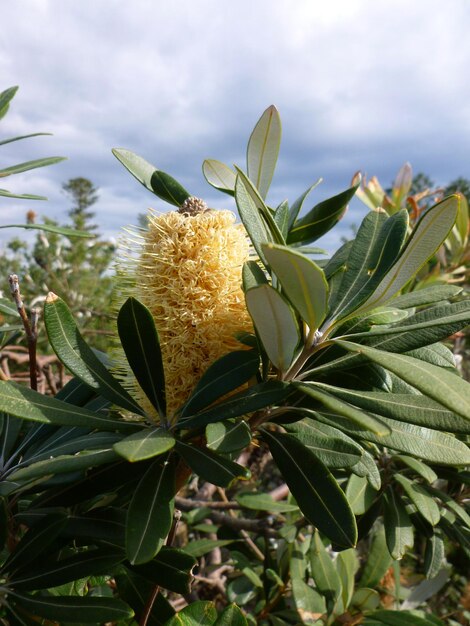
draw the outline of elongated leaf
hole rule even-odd
[[[462,291],[462,288],[456,285],[432,285],[397,296],[393,300],[393,306],[399,307],[404,309],[432,304],[455,297]]]
[[[55,434],[38,447],[28,451],[23,457],[19,466],[23,466],[26,463],[36,462],[63,455],[78,454],[85,450],[102,450],[111,448],[114,444],[122,439],[122,435],[106,432],[96,432],[94,433],[86,432],[82,435],[84,429],[77,428],[64,427],[57,430]],[[66,435],[69,430],[70,436]],[[79,432],[74,436],[75,431]]]
[[[284,239],[286,239],[288,234],[289,207],[287,200],[286,200],[279,204],[276,208],[273,215],[274,220],[278,227]]]
[[[336,566],[342,589],[341,594],[342,605],[345,607],[349,606],[354,592],[355,582],[355,576],[356,572],[359,567],[359,563],[355,549],[349,549],[341,552],[336,559]]]
[[[175,444],[175,439],[166,429],[160,428],[155,429],[148,429],[142,430],[114,444],[113,448],[116,453],[130,462],[136,462],[151,458],[162,454],[171,449]]]
[[[313,535],[309,554],[311,571],[316,586],[323,596],[327,599],[329,607],[332,607],[337,599],[341,594],[342,588],[341,582],[331,557],[327,551],[320,537],[318,530]]]
[[[213,551],[214,549],[226,546],[232,544],[235,540],[225,540],[209,539],[205,538],[203,539],[195,540],[191,540],[184,548],[184,552],[195,558],[199,558],[204,555],[208,553]]]
[[[281,123],[279,114],[275,106],[271,105],[265,111],[257,123],[250,137],[247,148],[247,168],[248,176],[252,181],[258,190],[262,198],[266,198],[274,172],[279,152],[281,136]]]
[[[364,622],[364,626],[444,626],[444,623],[439,620],[437,621],[417,616],[409,612],[401,610],[400,611],[392,610],[382,610],[373,612],[372,616],[366,618]]]
[[[470,425],[468,421],[449,411],[432,399],[418,394],[405,394],[381,392],[358,391],[336,387],[333,394],[338,397],[353,405],[382,416],[409,423],[420,425],[437,430],[470,434]],[[320,385],[321,388],[329,389],[330,385]]]
[[[248,290],[259,286],[268,284],[268,280],[265,274],[257,262],[253,261],[248,261],[244,263],[242,271],[242,280],[244,293],[248,291]]]
[[[371,485],[366,476],[362,477],[355,474],[351,474],[348,481],[345,493],[352,510],[355,515],[363,515],[369,508],[371,506],[377,495],[376,491]]]
[[[275,367],[282,372],[286,372],[292,362],[293,357],[300,338],[299,328],[294,313],[289,305],[279,293],[269,285],[262,285],[251,290],[245,294],[247,307],[268,356]]]
[[[393,559],[387,549],[384,527],[380,525],[374,534],[359,584],[360,587],[376,587],[388,570]]]
[[[216,405],[194,416],[183,419],[178,422],[178,427],[183,429],[204,427],[209,424],[251,413],[267,406],[274,405],[280,402],[288,395],[290,388],[288,384],[280,381],[271,380],[251,387],[232,396],[226,401]]]
[[[435,471],[427,465],[416,459],[405,455],[397,455],[393,458],[400,461],[415,472],[429,483],[431,484],[438,479],[438,477]]]
[[[48,199],[47,197],[34,194],[18,194],[10,192],[4,189],[0,189],[0,197],[14,198],[16,199],[39,200],[43,200],[43,201]],[[22,227],[21,223],[20,225],[3,226],[0,228]]]
[[[140,565],[134,566],[132,570],[150,580],[156,585],[160,585],[164,588],[176,593],[185,594],[189,592],[190,584],[192,577],[192,570],[196,564],[196,559],[181,549],[170,548],[164,546],[155,558],[148,562]]]
[[[99,415],[88,410],[38,393],[21,385],[10,382],[0,381],[0,411],[10,414],[23,419],[50,424],[73,426],[81,426],[106,430],[132,431],[139,427],[136,423],[128,422]]]
[[[0,229],[9,228],[22,228],[28,230],[37,230],[59,234],[69,237],[94,238],[96,236],[87,231],[82,231],[46,224],[10,224],[6,225],[1,225]],[[12,196],[14,197],[23,198],[21,197],[35,199],[40,197],[34,196]]]
[[[285,424],[284,427],[288,432],[296,437],[304,445],[311,450],[314,455],[329,468],[341,468],[354,466],[360,459],[362,455],[362,449],[352,440],[339,436],[337,429],[331,429],[332,433],[328,432],[329,427],[310,419],[301,421],[291,424]]]
[[[72,315],[65,302],[53,293],[48,294],[44,307],[44,319],[50,343],[58,357],[78,378],[95,389],[104,397],[123,408],[142,415],[143,411],[128,393],[110,373],[99,360],[83,339],[76,325]]]
[[[40,136],[51,136],[52,134],[53,133],[38,132],[36,133],[32,133],[20,136],[17,136],[6,139],[0,141],[0,146],[1,146],[14,142],[23,140],[29,138]]]
[[[396,560],[400,560],[405,554],[408,548],[412,548],[414,540],[412,525],[403,503],[390,487],[384,494],[384,523],[387,546],[391,556]]]
[[[131,618],[134,614],[131,608],[121,600],[110,597],[84,596],[46,596],[32,595],[9,590],[9,600],[32,614],[61,623],[99,623],[116,622]]]
[[[458,196],[452,196],[435,205],[426,211],[415,228],[400,257],[387,273],[374,292],[355,312],[373,309],[388,302],[411,279],[436,251],[444,241],[454,224],[457,216],[458,208]]]
[[[426,578],[431,579],[435,578],[441,570],[445,557],[445,546],[442,537],[436,534],[432,534],[434,535],[426,540],[426,544],[424,558],[424,565],[426,576]]]
[[[238,421],[226,420],[226,421],[208,425],[206,429],[206,434],[207,446],[211,449],[219,453],[225,453],[236,452],[241,450],[249,445],[252,437],[250,428],[247,422],[242,419]]]
[[[142,184],[150,191],[153,191],[150,181],[153,173],[156,169],[154,166],[141,157],[131,151],[124,149],[117,149],[115,148],[111,150],[113,154],[130,173]]]
[[[65,514],[61,513],[52,513],[39,522],[32,528],[27,531],[21,539],[15,549],[10,555],[1,568],[2,572],[13,572],[23,567],[28,566],[37,556],[46,551],[65,526],[67,522],[67,518]]]
[[[217,619],[217,610],[215,605],[213,602],[205,601],[196,601],[187,606],[180,611],[169,621],[164,626],[213,626]]]
[[[419,483],[413,482],[404,476],[397,473],[395,476],[395,480],[403,487],[404,491],[410,500],[416,507],[419,513],[434,527],[439,522],[440,518],[439,508],[434,500]]]
[[[182,417],[193,414],[203,409],[222,397],[248,381],[255,375],[259,367],[259,356],[255,350],[241,350],[232,352],[223,356],[210,366],[202,376],[195,389],[187,402],[184,406],[181,412]]]
[[[312,185],[300,196],[293,203],[290,208],[288,226],[289,231],[292,227],[303,207],[303,205],[307,197],[313,189],[315,189],[324,179],[320,178]]]
[[[283,513],[287,512],[298,511],[298,506],[296,505],[274,500],[268,493],[259,493],[243,492],[235,495],[235,500],[242,506],[249,509],[260,511],[267,511],[275,513]]]
[[[108,547],[83,551],[55,562],[48,559],[47,563],[39,565],[36,563],[24,570],[17,571],[11,578],[11,582],[15,589],[26,591],[51,588],[93,575],[112,574],[124,559],[124,554],[122,550],[114,551]]]
[[[309,243],[316,240],[331,229],[345,213],[349,201],[353,198],[359,183],[358,184],[343,192],[318,204],[314,207],[303,217],[300,220],[296,221],[290,231],[287,243]]]
[[[167,460],[157,459],[149,468],[139,483],[129,506],[126,525],[126,551],[130,562],[134,564],[144,563],[151,560],[160,550],[170,530],[173,518],[175,486],[175,471],[173,463]]]
[[[361,429],[340,416],[323,412],[322,419],[327,419],[327,423],[340,428],[352,436],[400,451],[427,461],[444,465],[467,465],[470,461],[470,452],[467,446],[454,437],[445,433],[383,417],[382,420],[391,428],[391,433],[387,435],[377,436],[368,430]]]
[[[66,160],[66,157],[49,157],[45,158],[37,159],[26,162],[12,166],[6,168],[0,169],[0,178],[6,177],[15,174],[20,173],[34,169],[51,165]]]
[[[185,201],[190,197],[190,193],[177,181],[172,177],[164,172],[159,170],[155,170],[152,175],[150,180],[151,190],[161,199],[177,207],[182,206]]]
[[[353,514],[342,491],[329,471],[314,455],[311,451],[290,435],[280,434],[262,428],[262,435],[269,445],[271,453],[296,501],[305,517],[338,546],[345,547],[355,546],[357,538],[357,530]]]
[[[253,246],[261,259],[266,265],[261,244],[266,243],[279,243],[272,233],[265,220],[262,216],[258,207],[250,192],[247,181],[239,173],[235,185],[235,198],[240,218],[253,244]]]
[[[209,449],[187,444],[181,441],[176,441],[176,448],[186,462],[196,474],[200,475],[205,480],[214,484],[225,487],[229,485],[236,479],[248,479],[251,475],[250,471],[246,468],[221,456]]]
[[[139,384],[152,404],[157,410],[161,418],[165,420],[166,410],[165,383],[164,370],[158,333],[151,312],[144,305],[134,298],[129,297],[119,311],[117,322],[119,336],[129,364]]]
[[[314,262],[296,251],[285,247],[270,244],[262,246],[266,259],[280,281],[284,291],[292,304],[306,323],[311,331],[318,329],[326,314],[328,297],[328,285],[323,272]]]
[[[134,609],[136,616],[136,622],[140,617],[147,606],[148,601],[155,589],[155,585],[143,577],[128,569],[122,567],[119,572],[115,577],[119,597],[130,605]],[[157,595],[147,622],[148,626],[162,626],[176,613],[164,595],[160,591]]]
[[[223,163],[213,159],[206,159],[203,163],[203,174],[208,183],[215,188],[228,194],[233,196],[235,188],[236,174],[233,170]]]
[[[9,104],[17,92],[19,87],[18,86],[14,86],[3,90],[0,94],[0,120],[4,116],[8,109]]]
[[[16,308],[12,303],[11,301],[6,299],[7,298],[0,298],[0,313],[16,317],[20,316]]]
[[[295,387],[316,400],[329,410],[333,411],[338,414],[342,415],[363,428],[369,430],[377,436],[385,435],[390,433],[390,428],[374,416],[356,409],[355,407],[335,396],[335,387],[329,387],[330,393],[326,393],[318,383],[305,383],[295,383]]]
[[[411,357],[397,354],[385,353],[380,350],[347,342],[340,341],[339,344],[347,350],[361,353],[374,362],[391,371],[423,393],[464,418],[470,421],[470,385],[453,373]]]

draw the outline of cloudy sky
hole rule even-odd
[[[274,205],[286,198],[293,200],[321,175],[325,181],[311,196],[311,205],[346,188],[356,170],[378,176],[387,186],[404,161],[410,161],[415,172],[424,171],[440,184],[462,175],[470,178],[470,88],[467,70],[470,66],[470,3],[466,0],[240,0],[180,0],[176,3],[153,0],[20,0],[2,3],[2,26],[0,30],[0,90],[13,85],[21,85],[8,115],[0,122],[0,138],[37,131],[51,131],[54,137],[41,137],[1,147],[0,160],[2,167],[41,156],[64,155],[69,161],[9,179],[1,185],[13,191],[48,195],[48,203],[25,203],[18,200],[0,201],[0,224],[21,220],[27,208],[64,221],[68,202],[59,189],[69,177],[88,176],[101,190],[96,219],[105,235],[116,235],[123,225],[136,222],[136,215],[150,206],[164,210],[168,208],[137,183],[112,156],[111,147],[124,147],[134,151],[182,182],[191,193],[205,198],[211,206],[231,207],[230,197],[217,195],[203,180],[200,164],[207,157],[244,165],[244,150],[252,128],[267,105],[276,104],[283,120],[283,138],[278,169],[268,200]],[[360,221],[362,206],[353,204],[345,224]]]

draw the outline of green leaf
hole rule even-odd
[[[434,533],[433,536],[426,539],[426,544],[424,556],[424,567],[427,579],[432,579],[436,577],[441,570],[445,559],[445,546],[442,537]]]
[[[291,206],[289,216],[288,227],[289,231],[292,227],[303,207],[303,205],[307,197],[313,189],[314,189],[324,180],[320,177],[316,182],[307,189],[302,195],[297,198]]]
[[[331,557],[327,551],[322,541],[319,532],[315,531],[311,544],[309,554],[312,577],[316,586],[322,595],[327,599],[328,605],[331,609],[341,594],[342,588],[341,582]]]
[[[136,614],[136,621],[140,618],[155,587],[151,582],[134,572],[122,567],[117,575],[115,575],[115,579],[119,596],[133,608]],[[167,600],[160,591],[157,595],[148,619],[148,626],[163,626],[175,613],[175,612],[168,600]]]
[[[271,229],[266,222],[266,218],[261,213],[257,205],[264,205],[261,199],[257,204],[252,196],[253,192],[249,185],[249,181],[238,172],[235,188],[235,199],[241,220],[253,244],[253,245],[261,260],[266,265],[261,243],[280,243],[272,233]],[[280,240],[283,236],[279,233]]]
[[[239,350],[226,354],[214,362],[204,373],[193,392],[181,411],[181,416],[184,417],[198,412],[245,383],[255,376],[259,367],[259,356],[255,350]]]
[[[336,396],[349,403],[377,415],[409,423],[420,425],[434,429],[449,432],[465,433],[470,434],[470,426],[469,422],[449,411],[432,399],[422,395],[399,393],[359,391],[335,387],[334,392]],[[330,387],[324,384],[325,389]]]
[[[183,550],[163,546],[155,558],[144,564],[135,566],[131,569],[137,573],[152,581],[154,584],[179,594],[187,594],[190,590],[190,585],[192,578],[192,570],[197,563],[195,558],[187,553]]]
[[[394,449],[430,462],[445,465],[467,465],[470,461],[470,452],[467,446],[456,438],[445,433],[387,418],[380,418],[390,427],[391,431],[390,435],[376,436],[371,431],[362,429],[338,415],[331,413],[322,412],[321,417],[327,420],[327,423],[340,428],[357,439],[363,439],[379,445]]]
[[[50,136],[53,134],[51,133],[38,132],[36,133],[32,133],[20,136],[17,136],[6,139],[0,141],[0,146],[8,144],[14,142],[22,140],[39,136]]]
[[[234,194],[236,178],[236,174],[233,170],[223,163],[217,160],[211,159],[205,159],[202,167],[203,171],[203,174],[206,180],[210,185],[219,190],[233,196]]]
[[[19,88],[18,86],[14,86],[0,92],[0,119],[5,115],[8,109],[9,104],[17,92]]]
[[[284,239],[286,239],[288,232],[289,206],[287,200],[285,200],[279,204],[275,210],[273,216],[274,220],[278,227]]]
[[[249,626],[246,618],[241,610],[237,605],[232,603],[225,608],[220,615],[215,623],[215,626]]]
[[[322,385],[321,383],[313,383],[304,382],[300,383],[294,383],[294,386],[316,400],[327,409],[345,417],[362,428],[369,430],[379,437],[390,433],[390,429],[388,425],[378,419],[374,416],[357,409],[352,405],[336,397],[335,388],[331,386]],[[322,388],[327,388],[329,393],[325,392]]]
[[[294,437],[284,434],[275,433],[262,428],[262,436],[268,443],[272,456],[305,517],[338,546],[345,547],[355,546],[357,538],[357,530],[354,517],[344,494],[327,468],[316,458],[314,454]]]
[[[13,415],[20,418],[49,424],[73,426],[82,426],[90,428],[97,428],[104,430],[132,431],[139,427],[139,424],[98,415],[84,408],[74,406],[68,403],[43,395],[25,387],[11,382],[0,381],[0,411]]]
[[[386,303],[403,288],[406,284],[432,256],[441,245],[454,225],[457,215],[459,205],[457,196],[451,196],[435,205],[426,211],[419,221],[399,258],[387,273],[373,293],[355,312],[373,309]]]
[[[348,203],[354,197],[358,184],[349,189],[314,206],[306,215],[299,220],[295,222],[289,234],[287,243],[309,243],[316,240],[331,229],[341,218],[344,214],[347,208]]]
[[[362,515],[368,510],[377,496],[377,492],[371,485],[366,476],[361,477],[355,474],[351,474],[348,481],[345,493],[352,510],[355,515]]]
[[[228,421],[209,424],[206,428],[206,439],[208,448],[222,454],[233,452],[237,452],[248,446],[251,441],[251,431],[247,422],[242,419],[238,421],[226,420]]]
[[[61,513],[51,513],[26,532],[21,539],[2,566],[0,571],[7,572],[12,572],[29,565],[36,557],[46,551],[48,547],[52,544],[61,531],[65,526],[67,522],[67,518],[65,514]]]
[[[17,317],[19,316],[19,314],[16,307],[13,305],[11,301],[6,299],[7,298],[0,298],[0,313]]]
[[[370,618],[366,618],[363,626],[375,626],[375,624],[383,624],[386,626],[430,626],[435,623],[427,619],[422,618],[403,610],[398,611],[394,610],[382,610],[378,611],[375,611]]]
[[[152,175],[156,168],[144,159],[131,151],[124,149],[112,149],[112,153],[133,176],[150,191],[153,191],[150,183]]]
[[[393,299],[393,306],[406,309],[437,303],[454,297],[461,293],[462,288],[456,285],[440,285],[438,284],[416,289],[413,291],[398,296]]]
[[[404,505],[401,500],[389,486],[383,496],[384,500],[384,523],[387,546],[391,556],[396,560],[400,560],[405,554],[408,548],[412,547],[414,542],[413,529],[411,522]]]
[[[435,366],[405,355],[386,353],[376,349],[343,341],[336,342],[348,351],[357,352],[363,354],[369,359],[395,374],[405,381],[413,386],[424,394],[438,402],[442,405],[466,419],[470,421],[470,387],[469,383],[443,368]]]
[[[157,410],[161,419],[165,419],[166,411],[165,382],[164,370],[158,333],[151,312],[144,305],[134,298],[129,297],[120,309],[117,320],[117,326],[122,346],[129,364],[139,384],[152,404]]]
[[[165,626],[211,626],[217,621],[217,610],[215,605],[213,602],[205,601],[196,601],[187,606],[176,614],[173,618],[166,623]]]
[[[55,562],[48,559],[46,563],[28,565],[27,570],[19,570],[10,578],[13,588],[28,591],[51,588],[93,575],[112,574],[124,559],[123,551],[110,550],[109,546],[101,548],[83,551]]]
[[[128,510],[126,526],[126,550],[129,561],[133,564],[140,564],[151,560],[161,549],[172,525],[175,489],[175,471],[174,464],[170,461],[158,458],[149,468],[139,483],[135,491]]]
[[[374,458],[370,453],[363,449],[363,453],[358,463],[354,466],[351,469],[353,473],[361,477],[366,477],[370,485],[377,491],[381,488],[381,476]]]
[[[456,502],[447,494],[439,489],[429,485],[425,485],[424,488],[428,493],[435,497],[439,498],[444,505],[450,510],[470,529],[470,516],[465,509]]]
[[[103,365],[83,339],[78,329],[71,313],[64,301],[50,292],[46,299],[44,307],[44,318],[49,340],[53,349],[58,357],[74,375],[96,390],[104,397],[121,407],[135,413],[143,415],[143,411],[128,393]]]
[[[438,479],[438,477],[435,471],[427,465],[416,459],[405,455],[397,455],[392,458],[400,461],[415,472],[429,483],[432,483]]]
[[[262,246],[266,258],[271,268],[279,279],[285,293],[294,307],[308,326],[311,332],[318,329],[326,314],[328,301],[328,284],[322,270],[312,261],[303,255],[289,248],[272,244]]]
[[[439,508],[435,501],[419,483],[413,482],[404,476],[396,472],[394,479],[402,486],[405,493],[421,515],[434,527],[440,520],[440,515]]]
[[[247,148],[247,168],[248,176],[258,190],[262,198],[265,199],[272,180],[279,153],[281,137],[281,123],[279,114],[275,106],[272,105],[266,109],[257,123],[250,137]]]
[[[245,292],[247,307],[268,356],[275,367],[281,372],[286,372],[292,362],[296,348],[300,339],[299,329],[294,312],[281,294],[269,285],[262,285]]]
[[[178,452],[195,473],[210,483],[224,487],[229,486],[235,479],[248,479],[251,475],[250,471],[246,468],[215,453],[207,447],[203,448],[177,441],[176,448]]]
[[[161,199],[177,207],[181,207],[185,201],[192,195],[177,181],[172,177],[164,172],[156,169],[151,176],[150,183],[152,191]]]
[[[281,501],[275,501],[269,493],[261,493],[243,492],[235,495],[235,499],[242,507],[258,511],[266,511],[274,513],[281,513],[298,511],[298,506],[296,505]]]
[[[266,382],[254,385],[236,394],[232,395],[229,399],[214,406],[194,416],[182,419],[178,422],[177,427],[181,429],[196,428],[200,428],[212,423],[218,422],[248,414],[271,405],[279,404],[288,394],[290,390],[290,385],[281,381],[270,380]]]
[[[0,178],[6,177],[15,174],[20,173],[34,169],[51,165],[66,160],[66,157],[47,157],[26,162],[12,166],[6,168],[0,169]]]
[[[166,429],[160,428],[155,429],[145,429],[131,435],[114,444],[113,448],[116,453],[130,462],[136,462],[151,458],[162,454],[171,449],[175,444],[175,439]]]
[[[204,539],[195,540],[191,540],[184,548],[184,552],[195,558],[198,558],[208,553],[217,548],[223,547],[227,545],[232,544],[234,540],[216,540],[204,538]]]
[[[384,528],[381,524],[373,534],[371,544],[367,554],[367,558],[359,584],[360,587],[370,587],[375,588],[380,582],[388,570],[392,561],[392,557],[388,551]]]
[[[131,618],[134,614],[131,608],[121,600],[110,597],[84,596],[49,596],[31,595],[9,590],[9,601],[22,608],[29,613],[64,624],[69,623],[83,624],[88,622],[99,623],[115,622]]]
[[[355,582],[355,575],[359,566],[359,562],[356,553],[355,549],[349,549],[341,552],[336,559],[336,566],[342,589],[341,596],[342,603],[345,608],[349,606],[354,592]]]
[[[261,285],[268,285],[268,280],[264,272],[256,261],[248,261],[244,263],[242,271],[242,277],[243,289],[245,293],[250,289],[257,287]]]
[[[9,228],[22,228],[28,230],[37,230],[59,234],[70,237],[94,238],[94,235],[87,231],[82,231],[46,224],[10,224],[6,225],[1,225],[0,229]],[[17,198],[44,199],[37,196],[32,196],[25,195],[21,196],[11,196]],[[7,194],[0,193],[0,195],[5,195]]]
[[[341,468],[354,466],[360,459],[362,455],[362,450],[358,444],[343,435],[337,430],[317,422],[312,419],[295,422],[292,424],[286,424],[283,426],[289,433],[293,435],[304,445],[311,450],[316,457],[329,468]],[[332,432],[328,433],[329,428]]]

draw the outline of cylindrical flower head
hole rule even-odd
[[[243,347],[234,336],[237,331],[252,331],[252,323],[246,308],[241,283],[242,264],[248,259],[249,244],[243,225],[236,224],[233,212],[222,210],[204,210],[201,200],[193,199],[192,203],[186,202],[179,211],[158,214],[151,210],[148,215],[148,230],[139,233],[139,256],[133,261],[127,259],[128,267],[117,273],[129,284],[122,290],[125,295],[133,295],[150,309],[160,337],[166,380],[168,415],[170,420],[175,411],[185,402],[205,370],[218,358],[230,351]],[[135,380],[128,374],[124,382],[131,392],[149,409],[149,404]]]

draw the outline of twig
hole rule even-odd
[[[237,518],[233,510],[229,510],[229,516],[214,512],[211,513],[211,517],[216,521],[216,516],[222,516],[226,519],[224,523],[229,526],[232,525],[232,528],[236,528],[240,533],[252,551],[260,561],[265,561],[265,556],[249,536],[247,530],[247,526],[253,531],[257,531],[261,530],[259,523],[263,523],[264,528],[266,535],[269,529],[265,527],[267,521],[263,520],[246,520]],[[222,488],[218,487],[217,490],[222,500],[228,502],[225,492]]]
[[[29,360],[30,385],[32,390],[37,390],[37,368],[36,357],[37,335],[37,327],[39,315],[39,310],[35,308],[31,309],[31,323],[28,318],[20,292],[18,276],[15,274],[11,274],[9,280],[11,293],[14,300],[25,330],[28,344]]]

